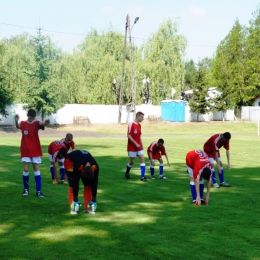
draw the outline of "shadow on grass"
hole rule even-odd
[[[189,179],[184,163],[174,163],[172,167],[165,166],[165,174],[167,180],[154,179],[146,183],[140,181],[140,173],[138,159],[131,170],[131,180],[125,180],[124,173],[128,158],[115,155],[107,156],[94,156],[100,166],[99,186],[97,199],[98,206],[96,215],[86,214],[82,211],[76,216],[70,215],[67,197],[67,187],[63,185],[53,186],[51,182],[48,159],[45,155],[41,167],[43,193],[47,196],[43,199],[35,197],[35,188],[32,169],[30,169],[30,193],[28,197],[22,197],[22,165],[12,159],[15,154],[19,159],[19,152],[15,146],[3,146],[1,171],[0,180],[1,203],[0,210],[1,217],[0,232],[1,252],[0,259],[140,259],[219,259],[219,250],[213,247],[217,241],[218,246],[223,248],[222,257],[237,259],[251,259],[257,256],[259,229],[257,229],[259,208],[258,169],[254,168],[238,169],[226,173],[226,180],[232,184],[231,188],[212,189],[209,207],[194,207],[191,202],[191,197],[189,189]],[[79,194],[81,202],[83,189],[81,183]],[[98,149],[106,149],[107,145],[103,147],[98,144]],[[147,177],[149,177],[149,167],[147,162]],[[158,178],[158,164],[155,171]],[[48,146],[42,145],[45,152]],[[245,222],[250,214],[250,221]],[[212,245],[207,249],[206,244]],[[247,228],[251,230],[250,235]],[[238,253],[237,248],[241,248]],[[95,145],[91,144],[92,149]]]

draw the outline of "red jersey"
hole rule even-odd
[[[57,161],[57,156],[59,152],[60,148],[64,147],[66,148],[64,144],[59,141],[55,141],[51,143],[50,144],[48,147],[48,154],[52,155],[53,161],[57,162],[55,161]]]
[[[72,150],[75,150],[75,144],[73,140],[71,142],[67,142],[66,139],[67,138],[64,138],[60,140],[60,143],[64,144],[66,147],[68,151],[71,147]]]
[[[139,144],[140,146],[138,149],[135,144],[128,138],[127,151],[134,152],[140,151],[144,149],[143,148],[141,140],[141,125],[139,123],[133,122],[128,124],[128,130],[127,134],[130,134],[132,138],[133,138],[135,142]]]
[[[188,152],[186,156],[186,165],[192,169],[193,169],[193,175],[194,179],[200,179],[200,176],[202,172],[205,167],[210,167],[211,165],[211,164],[207,155],[204,151],[200,150],[193,150],[189,152]]]
[[[155,140],[154,142],[150,144],[150,145],[147,149],[147,153],[150,160],[153,159],[160,159],[161,157],[161,155],[166,155],[166,150],[164,146],[164,145],[160,147],[157,146],[157,142]],[[150,153],[149,155],[150,151],[152,154],[152,158],[150,158]]]
[[[205,142],[203,149],[207,153],[208,157],[213,158],[215,158],[215,152],[218,151],[218,157],[220,157],[219,149],[223,146],[226,150],[229,150],[229,140],[226,142],[221,141],[221,134],[216,134],[212,136]]]
[[[21,121],[19,124],[22,134],[21,145],[20,147],[21,157],[31,157],[29,158],[42,156],[42,151],[39,138],[38,132],[40,129],[45,130],[45,126],[44,125],[40,125],[40,121],[39,120],[35,120],[31,122],[27,121]]]

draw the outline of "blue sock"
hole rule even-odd
[[[61,166],[60,169],[60,177],[62,181],[64,180],[65,170],[64,166]]]
[[[212,180],[213,184],[217,183],[215,171],[213,168],[212,173]]]
[[[35,177],[34,175],[36,186],[36,190],[37,192],[41,191],[41,176],[39,171],[38,171],[34,172]]]
[[[197,193],[196,194],[195,182],[191,181],[190,182],[190,188],[193,201],[193,202],[196,201]]]
[[[54,168],[51,164],[50,169],[50,171],[52,179],[53,181],[55,176]]]
[[[131,167],[129,163],[127,165],[125,174],[129,174],[131,169]]]
[[[223,173],[219,174],[220,183],[223,183],[224,181],[224,173],[223,166],[221,170],[222,172]]]
[[[24,172],[23,170],[23,177],[22,175],[23,181],[24,189],[27,189],[28,191],[29,187],[29,172]]]
[[[145,163],[141,163],[140,165],[141,177],[142,178],[146,177],[145,176],[146,167]]]
[[[203,180],[199,182],[200,186],[199,184],[200,189],[200,193],[201,201],[203,199],[204,195],[204,181]]]
[[[150,165],[150,170],[151,176],[154,176],[154,166]]]
[[[160,175],[163,175],[164,167],[164,165],[162,164],[160,164],[159,169]]]

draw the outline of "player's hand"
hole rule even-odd
[[[140,145],[136,143],[136,147],[139,148],[140,148]]]
[[[196,205],[199,206],[201,205],[201,199],[200,198],[198,199],[197,197],[196,201]]]

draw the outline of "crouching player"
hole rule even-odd
[[[211,164],[207,155],[204,151],[200,150],[192,150],[187,153],[186,158],[186,165],[190,178],[190,188],[193,201],[194,205],[208,204],[209,202],[210,189],[211,177]],[[203,200],[204,194],[204,181],[203,179],[207,180],[207,191],[206,195],[205,200]]]
[[[83,195],[84,199],[84,211],[87,213],[95,213],[97,205],[96,199],[97,193],[98,181],[99,171],[99,167],[96,161],[90,153],[84,150],[75,150],[70,153],[66,155],[66,158],[64,164],[68,178],[69,184],[68,198],[71,211],[69,212],[72,214],[78,214],[79,210],[80,203],[78,198],[79,186],[80,179],[82,180],[84,187]]]

